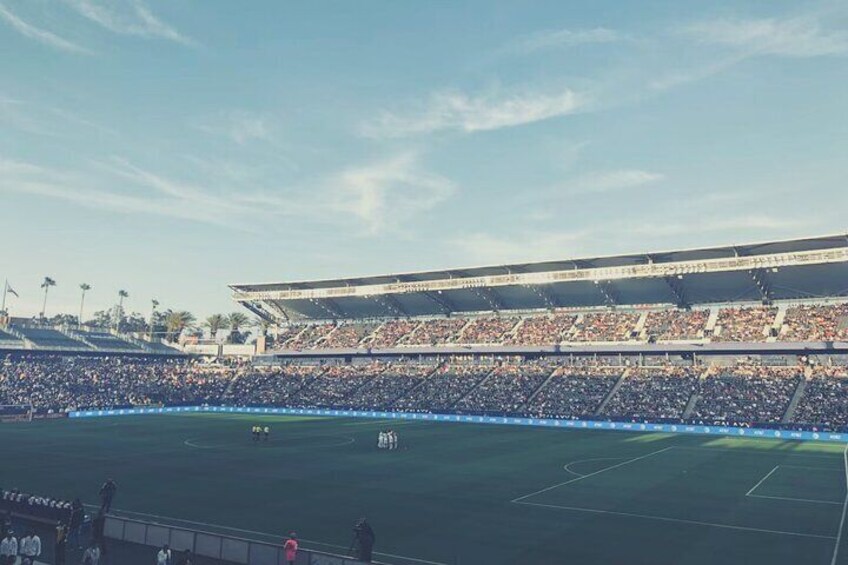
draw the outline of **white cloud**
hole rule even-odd
[[[815,17],[797,17],[788,19],[720,20],[700,22],[686,27],[682,32],[702,43],[727,46],[741,50],[751,55],[772,55],[799,58],[842,55],[848,54],[848,32],[842,30],[828,29]]]
[[[0,19],[4,20],[8,24],[22,35],[46,45],[66,52],[84,54],[92,54],[89,50],[57,35],[51,32],[37,27],[25,21],[13,13],[4,5],[0,2]]]
[[[330,180],[332,200],[336,209],[355,218],[364,225],[366,232],[372,235],[399,228],[416,215],[429,211],[450,197],[455,189],[453,183],[444,177],[421,171],[417,165],[417,158],[410,153],[395,158],[366,166],[353,168],[344,171]]]
[[[665,179],[664,174],[636,169],[625,169],[591,173],[578,178],[566,185],[569,193],[599,193],[638,187],[657,182]]]
[[[189,46],[197,45],[195,41],[181,33],[155,16],[141,0],[136,0],[128,2],[120,2],[88,0],[65,0],[66,3],[84,17],[110,31],[117,34],[151,38],[161,38]]]
[[[270,128],[266,117],[250,112],[239,110],[232,111],[222,112],[215,116],[204,120],[196,124],[197,129],[211,134],[224,136],[241,146],[253,140],[271,141]]]
[[[602,27],[590,29],[579,29],[575,30],[569,29],[547,30],[528,35],[519,39],[507,47],[506,51],[515,53],[526,54],[563,47],[571,47],[589,44],[609,44],[629,40],[628,36],[624,35],[617,31]]]
[[[472,97],[460,92],[445,92],[433,94],[420,110],[406,115],[389,112],[383,113],[377,120],[363,125],[362,132],[366,137],[400,137],[446,130],[456,130],[470,132],[494,130],[542,121],[571,114],[584,109],[588,102],[584,97],[569,89],[561,89],[550,93],[534,92],[518,93],[506,96],[482,96]]]

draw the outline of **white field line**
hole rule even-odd
[[[684,450],[725,452],[734,453],[741,455],[766,455],[770,456],[787,455],[799,458],[825,460],[835,462],[835,457],[828,456],[824,455],[810,454],[795,451],[769,450],[757,450],[743,447],[737,448],[718,448],[680,445],[675,447],[675,449]]]
[[[846,445],[843,455],[845,473],[846,483],[846,495],[843,504],[842,512],[832,557],[831,565],[836,565],[846,518],[846,512],[848,512],[848,445]]]
[[[114,509],[115,513],[120,516],[120,514],[138,516],[154,519],[162,520],[166,522],[174,522],[240,533],[257,535],[270,538],[277,540],[281,540],[281,535],[267,532],[263,532],[209,523],[189,520],[153,514],[120,509]],[[374,554],[427,565],[448,565],[448,564],[440,562],[388,553],[375,551]],[[347,550],[350,547],[303,538],[298,538],[307,544],[337,549]],[[95,505],[85,505],[93,508]]]
[[[202,445],[194,443],[195,438],[185,439],[183,443],[185,446],[197,449],[217,449],[221,448],[246,445],[255,443],[261,445],[272,447],[289,447],[284,443],[277,443],[270,445],[266,441],[254,442],[245,442],[209,445]],[[315,445],[310,445],[310,447],[327,448],[340,447],[350,445],[356,442],[355,437],[343,436],[339,436],[345,439],[337,443],[329,444],[323,444],[319,443]],[[307,436],[294,436],[295,439],[300,439]]]
[[[567,472],[582,478],[586,474],[579,473],[572,470],[569,468],[573,465],[580,463],[595,461],[610,460],[621,460],[626,458],[616,457],[604,457],[600,458],[596,458],[576,460],[564,465],[563,469]]]
[[[844,503],[840,502],[833,501],[814,499],[810,499],[786,497],[762,495],[754,494],[749,494],[745,496],[752,498],[757,498],[797,502],[821,504],[834,505],[840,506]]]
[[[673,446],[669,446],[662,449],[631,459],[622,462],[585,475],[580,476],[570,480],[559,483],[519,497],[512,500],[510,502],[516,503],[539,494],[594,476],[647,458],[664,452],[673,448]]]
[[[833,540],[838,538],[832,536],[759,528],[692,520],[667,517],[598,509],[565,506],[528,502],[514,502],[518,504],[541,507],[578,512],[610,515],[667,522],[677,523],[742,531],[746,531],[789,536]]]
[[[780,468],[780,465],[776,465],[775,467],[764,476],[744,495],[749,496],[763,483],[773,474]]]

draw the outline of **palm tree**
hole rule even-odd
[[[83,283],[78,286],[82,292],[81,299],[80,312],[78,322],[78,327],[81,327],[83,322],[83,312],[85,296],[87,291],[91,290],[92,287],[88,283]]]
[[[196,319],[193,314],[187,311],[175,311],[169,310],[165,313],[166,315],[165,322],[169,341],[175,342],[181,333],[186,329],[194,326]]]
[[[225,318],[228,326],[229,326],[230,333],[228,337],[229,341],[234,342],[240,335],[240,328],[248,324],[250,320],[248,316],[241,312],[234,312]]]
[[[122,289],[118,291],[119,301],[118,306],[116,306],[114,323],[116,331],[120,331],[120,327],[121,321],[123,317],[123,299],[129,297],[128,292]]]
[[[43,281],[40,287],[44,289],[44,294],[43,305],[41,313],[42,320],[45,316],[47,296],[49,288],[56,285],[56,281],[48,276],[45,276]]]
[[[207,318],[204,324],[209,330],[211,338],[215,339],[219,330],[228,322],[228,318],[221,314],[213,314]]]
[[[151,301],[152,306],[151,310],[150,325],[149,337],[149,341],[153,341],[155,317],[156,308],[160,305],[159,301],[153,298]]]

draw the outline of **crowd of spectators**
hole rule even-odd
[[[572,341],[583,342],[618,342],[630,340],[640,317],[639,313],[611,311],[609,312],[595,312],[585,314],[582,320],[577,322],[577,330],[571,338]]]
[[[789,308],[784,321],[784,328],[780,338],[790,341],[825,341],[848,340],[848,303],[831,305],[800,305]]]
[[[804,368],[811,373],[791,423],[826,429],[844,429],[848,424],[848,365],[815,365],[808,358],[772,359],[747,359],[735,365],[710,367],[674,364],[646,367],[628,357],[568,357],[528,360],[518,357],[483,360],[470,356],[451,358],[450,362],[435,360],[356,363],[293,363],[270,367],[248,365],[207,365],[185,360],[155,360],[124,357],[87,358],[74,356],[9,358],[0,364],[0,405],[34,405],[37,414],[75,409],[173,405],[203,405],[315,407],[428,412],[450,412],[498,414],[525,414],[538,417],[583,418],[599,413],[605,418],[644,421],[685,420],[695,422],[778,425],[804,377]],[[626,375],[603,408],[598,409],[625,371]]]
[[[513,334],[507,338],[507,344],[531,346],[558,344],[564,340],[564,336],[573,326],[577,318],[574,314],[555,313],[551,315],[540,315],[527,317],[518,325]]]
[[[345,407],[349,398],[361,387],[385,370],[385,364],[378,362],[363,364],[349,364],[329,365],[318,375],[311,380],[308,386],[303,387],[289,398],[287,405],[297,407],[317,407],[322,408]]]
[[[433,319],[425,321],[418,325],[413,332],[400,342],[401,345],[417,346],[434,345],[442,345],[448,343],[455,338],[466,324],[468,320],[464,318],[444,318],[442,319]]]
[[[492,366],[478,365],[443,365],[422,385],[396,401],[393,407],[401,411],[424,412],[437,412],[451,409],[454,405],[482,381],[492,370]]]
[[[494,316],[492,317],[486,317],[476,318],[465,326],[461,333],[456,339],[456,343],[469,344],[502,344],[506,338],[506,336],[522,318],[515,316],[510,316],[500,317]]]
[[[648,367],[632,369],[616,392],[603,408],[602,415],[634,421],[659,421],[681,418],[688,402],[697,386],[699,375],[698,368],[691,367],[665,366],[667,367]]]
[[[554,368],[550,363],[540,362],[527,362],[523,363],[507,363],[497,366],[486,379],[455,406],[459,411],[510,414],[519,413],[531,396],[545,381],[551,374]]]
[[[370,347],[376,349],[394,347],[398,345],[404,337],[414,332],[415,330],[422,322],[408,319],[397,319],[388,321],[378,328],[370,338],[365,338],[364,343]]]
[[[595,414],[604,398],[608,395],[625,370],[620,367],[585,367],[563,366],[557,368],[553,376],[547,384],[532,400],[527,408],[528,414],[534,417],[545,418],[566,418],[575,419],[588,418]]]
[[[668,340],[694,340],[703,338],[709,316],[709,310],[688,310],[671,309],[648,312],[645,324],[645,335],[661,341]]]
[[[363,410],[379,410],[388,408],[396,400],[409,391],[420,385],[436,370],[437,366],[433,364],[421,364],[400,363],[389,366],[384,372],[377,375],[352,395],[345,403],[347,408]]]
[[[283,365],[285,366],[256,368],[235,377],[223,399],[225,403],[232,403],[248,406],[281,406],[287,404],[287,400],[324,371],[323,367],[312,365]]]
[[[799,383],[803,377],[802,369],[795,367],[779,367],[765,366],[753,363],[744,363],[731,367],[723,367],[710,370],[698,385],[696,393],[698,397],[691,419],[719,424],[743,423],[748,424],[772,424],[780,422]]]
[[[803,396],[796,409],[793,421],[808,424],[815,430],[838,431],[848,431],[848,367],[841,365],[819,367],[814,371],[812,377],[807,381]]]
[[[566,342],[617,342],[637,340],[664,341],[688,341],[706,339],[729,342],[763,342],[769,337],[778,309],[771,306],[720,307],[714,335],[706,331],[711,309],[682,310],[673,308],[647,312],[643,328],[637,328],[641,314],[637,311],[615,310],[585,313],[581,316],[570,312],[559,311],[521,315],[507,314],[471,318],[459,316],[444,318],[389,320],[383,323],[350,321],[285,327],[275,341],[281,349],[348,348],[388,348],[401,346],[494,345],[548,346]],[[778,339],[791,341],[848,340],[848,303],[824,305],[799,305],[789,307]]]
[[[717,341],[734,342],[759,342],[764,341],[768,335],[768,328],[774,323],[778,308],[762,306],[754,306],[752,307],[727,307],[720,310],[718,318],[718,324],[720,331],[713,339]]]

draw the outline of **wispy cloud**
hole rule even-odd
[[[91,51],[54,33],[35,26],[23,20],[7,8],[4,4],[0,3],[0,18],[22,35],[26,37],[56,49],[70,53],[85,54],[91,54]]]
[[[234,110],[220,113],[215,116],[198,121],[194,126],[199,130],[210,134],[223,136],[240,145],[256,140],[271,141],[271,135],[270,126],[266,117],[258,114],[241,110]]]
[[[529,54],[546,50],[579,46],[590,44],[605,44],[629,41],[630,37],[618,31],[602,27],[598,27],[590,29],[562,29],[541,31],[521,37],[507,46],[503,51],[520,54]]]
[[[195,46],[196,42],[160,19],[140,0],[133,0],[129,2],[120,2],[89,0],[64,0],[67,4],[80,14],[89,20],[116,34],[127,35],[149,38],[159,38],[168,40],[188,46]]]
[[[526,231],[509,234],[476,232],[449,240],[450,247],[459,250],[464,260],[474,264],[487,264],[553,260],[578,256],[584,252],[587,243],[591,241],[591,230],[579,231],[569,232],[545,231]]]
[[[372,235],[387,231],[397,230],[416,215],[430,210],[446,200],[453,194],[455,187],[451,181],[438,175],[422,171],[414,154],[408,153],[391,159],[361,167],[356,167],[343,171],[330,180],[332,200],[336,209],[357,219],[364,227],[366,232]]]
[[[699,22],[683,28],[683,33],[701,43],[719,45],[735,48],[751,55],[771,55],[798,58],[844,55],[848,54],[848,31],[837,29],[829,29],[816,17],[796,17],[784,19],[718,20]]]
[[[385,111],[377,120],[363,124],[361,130],[363,136],[376,138],[399,137],[449,130],[472,132],[494,130],[542,121],[575,113],[584,109],[588,103],[587,98],[568,88],[550,92],[524,92],[503,96],[487,95],[474,97],[461,92],[443,92],[434,94],[418,110],[403,114]]]
[[[582,176],[565,185],[566,191],[570,193],[598,193],[635,188],[658,182],[665,178],[664,174],[637,169],[623,169],[590,173]]]

